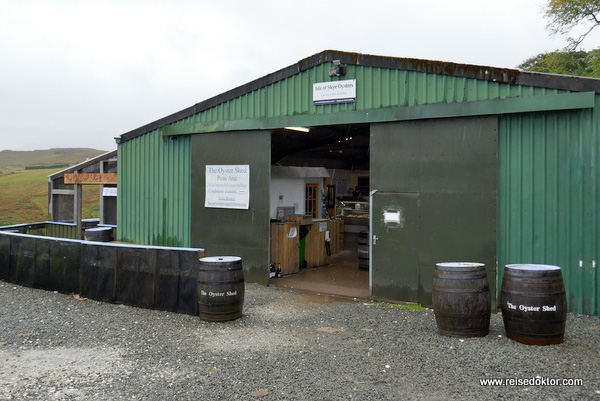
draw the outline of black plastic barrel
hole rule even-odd
[[[359,233],[358,240],[358,265],[359,269],[365,270],[369,270],[369,230],[364,230]]]
[[[432,298],[435,317],[439,334],[455,337],[479,337],[487,335],[489,331],[491,308],[491,295],[484,263],[454,262],[452,263],[439,263],[435,266],[432,290]]]
[[[501,307],[507,337],[524,344],[533,345],[544,345],[559,344],[563,342],[566,323],[567,307],[566,295],[560,267],[551,265],[529,264],[506,265],[501,290]]]
[[[88,241],[105,242],[110,242],[113,240],[112,231],[112,227],[96,227],[92,228],[89,228],[84,231],[84,239]]]
[[[225,321],[237,319],[242,316],[243,302],[245,292],[242,259],[238,257],[230,256],[220,256],[218,257],[206,257],[200,259],[198,276],[197,281],[197,288],[198,310],[200,318],[207,321]]]

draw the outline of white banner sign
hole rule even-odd
[[[313,104],[316,105],[343,103],[351,103],[356,101],[356,80],[346,80],[342,81],[335,81],[320,83],[313,83]]]
[[[206,188],[205,207],[217,208],[240,209],[249,209],[249,165],[206,165]]]

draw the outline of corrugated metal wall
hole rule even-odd
[[[312,83],[334,81],[339,79],[328,77],[329,64],[323,64],[302,72],[287,79],[239,97],[192,116],[182,121],[186,123],[202,123],[229,120],[237,120],[299,115],[318,115],[358,110],[366,110],[380,108],[413,106],[431,104],[497,99],[509,97],[525,97],[564,93],[560,90],[517,86],[480,80],[415,72],[349,65],[347,75],[338,80],[357,79],[357,101],[353,103],[314,106],[312,102]]]
[[[190,194],[191,152],[190,137],[162,138],[157,130],[118,145],[118,174],[119,180],[118,209],[118,231],[117,236],[119,240],[141,244],[188,247],[190,243]]]
[[[71,239],[77,239],[77,225],[55,224],[49,222],[45,224],[44,233],[31,233],[28,229],[28,234],[38,235],[42,235],[52,237]]]
[[[599,225],[597,212],[600,208],[598,193],[598,179],[599,175],[597,157],[600,145],[597,136],[599,114],[598,107],[594,110],[586,110],[544,113],[537,113],[503,116],[499,124],[499,155],[498,250],[499,284],[506,264],[517,263],[538,263],[559,265],[562,269],[568,298],[569,308],[572,312],[597,315],[600,311],[598,295],[599,272],[593,261],[598,262],[598,241]]]
[[[339,78],[329,78],[329,64],[323,64],[309,69],[289,78],[231,100],[182,120],[177,123],[196,123],[299,115],[314,115],[380,108],[494,99],[505,97],[532,96],[556,93],[560,91],[513,86],[492,82],[415,72],[349,65],[347,75],[338,79],[357,79],[358,85],[356,103],[314,106],[312,102],[312,84],[316,82],[334,81]],[[118,239],[137,243],[176,246],[190,246],[190,136],[182,136],[165,141],[156,130],[118,145],[119,155]]]
[[[354,65],[348,65],[346,77],[329,78],[329,63],[312,68],[263,88],[256,90],[184,119],[177,123],[200,123],[299,115],[319,115],[349,111],[391,107],[399,107],[495,99],[510,97],[527,97],[562,93],[558,90],[518,86],[465,78]],[[119,192],[118,205],[119,239],[149,244],[189,246],[189,221],[190,173],[189,168],[190,140],[186,135],[172,141],[164,141],[156,130],[119,145]],[[353,103],[316,106],[312,104],[312,83],[332,81],[340,80],[357,79],[357,101]]]

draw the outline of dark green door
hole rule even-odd
[[[391,193],[377,191],[372,196],[372,207],[373,213],[372,220],[371,241],[372,257],[371,264],[376,267],[371,270],[372,293],[382,299],[418,302],[418,242],[419,232],[418,193]]]
[[[371,286],[373,297],[431,305],[431,289],[435,264],[441,262],[485,262],[492,294],[496,284],[497,117],[477,117],[376,124],[372,125],[370,145],[372,205],[371,222],[375,242],[372,246]],[[400,210],[401,224],[391,223],[394,209]]]

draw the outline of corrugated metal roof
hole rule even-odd
[[[504,84],[572,91],[593,91],[600,94],[600,79],[527,72],[517,70],[455,63],[407,58],[397,58],[327,50],[302,60],[295,64],[204,101],[121,135],[119,141],[124,142],[151,131],[176,122],[239,98],[250,95],[264,88],[275,84],[318,66],[337,60],[350,66],[358,66],[379,69],[413,72],[443,77],[451,77],[482,81],[498,84]],[[275,113],[275,109],[268,109],[264,115],[256,110],[249,114],[260,114],[260,117],[272,115],[269,110]],[[373,107],[379,107],[376,103]],[[300,101],[305,100],[300,97]]]
[[[54,179],[58,177],[64,176],[64,174],[68,174],[80,170],[98,163],[102,161],[108,160],[117,157],[117,149],[100,155],[91,159],[90,159],[78,164],[52,174],[48,176],[49,181]]]

